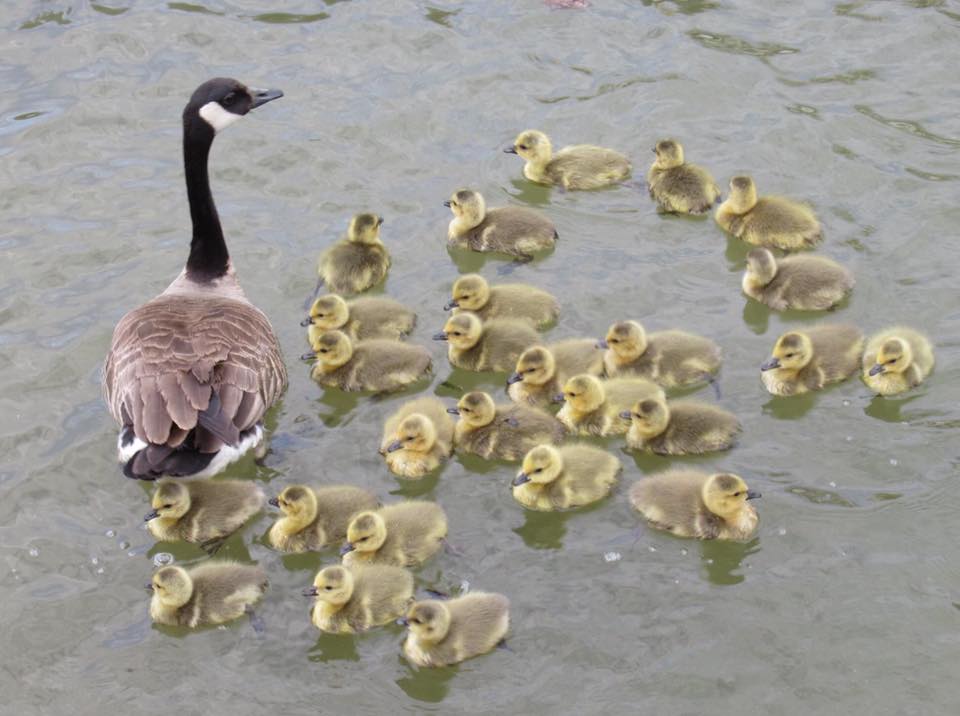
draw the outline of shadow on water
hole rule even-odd
[[[408,675],[397,679],[396,683],[408,696],[419,701],[433,703],[438,703],[444,700],[448,694],[451,681],[458,672],[458,667],[426,668],[419,669],[408,666]]]
[[[408,478],[393,476],[397,482],[397,488],[390,490],[389,494],[412,499],[423,499],[431,495],[439,482],[439,481],[445,465],[441,465],[440,467],[424,476],[420,478]]]
[[[754,538],[748,542],[743,543],[720,540],[705,540],[701,542],[701,559],[707,580],[713,584],[724,586],[739,584],[745,580],[745,576],[737,572],[740,568],[743,560],[759,551],[759,538]]]
[[[762,406],[762,413],[781,420],[793,420],[803,417],[812,409],[816,402],[816,393],[812,391],[797,396],[784,397],[774,396]]]
[[[499,264],[497,270],[498,275],[512,274],[528,265],[535,265],[549,258],[554,250],[548,250],[536,252],[532,261],[526,263],[518,262],[511,255],[492,252],[488,253],[473,251],[448,245],[447,248],[449,256],[461,274],[474,273],[479,273],[489,260],[495,261]]]
[[[496,397],[499,393],[506,390],[507,373],[483,372],[468,371],[458,368],[453,368],[445,380],[438,384],[434,392],[437,397],[443,398],[447,397],[457,399],[469,392],[476,390],[482,390],[490,393]]]
[[[352,661],[356,662],[361,659],[357,648],[357,639],[354,635],[334,634],[321,633],[316,643],[308,652],[308,658],[311,662]]]
[[[174,559],[174,564],[185,566],[204,560],[209,556],[200,546],[186,542],[161,542],[156,543],[147,551],[147,556],[151,558],[161,553],[167,553],[172,555]],[[239,530],[224,541],[216,550],[213,556],[220,560],[228,560],[250,564],[256,563],[251,557],[247,546],[244,541],[243,530]]]
[[[728,271],[735,273],[742,273],[745,268],[747,254],[753,247],[745,242],[732,236],[733,235],[726,234],[727,244],[724,255],[729,264]]]
[[[513,532],[520,536],[526,545],[532,549],[563,549],[563,539],[566,533],[566,524],[573,512],[542,512],[525,510],[525,521],[521,527],[514,528]]]
[[[899,399],[879,396],[874,397],[864,409],[866,415],[886,422],[895,423],[905,422],[907,420],[901,414],[901,408],[908,403],[916,399],[918,395],[912,395],[908,397]]]
[[[751,331],[757,335],[762,335],[767,332],[771,310],[765,305],[753,300],[747,299],[745,302],[742,316],[745,324]]]
[[[551,203],[551,199],[552,187],[535,183],[522,178],[510,180],[510,184],[514,187],[515,191],[506,191],[507,195],[520,202],[527,205],[546,207]]]
[[[486,474],[499,471],[505,468],[515,472],[518,468],[518,463],[512,463],[504,461],[487,460],[476,455],[468,454],[458,453],[457,460],[463,467],[467,471],[472,474]],[[509,482],[505,482],[505,488],[509,486]]]

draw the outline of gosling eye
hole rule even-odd
[[[892,364],[897,362],[898,358],[892,358],[887,361],[887,364]]]
[[[543,470],[543,468],[537,468],[537,469],[533,471],[536,473],[541,473]]]
[[[169,509],[174,505],[170,504],[166,504],[162,505],[161,509]]]
[[[614,344],[617,344],[621,341],[618,339],[612,338],[607,342]]]
[[[329,591],[333,589],[333,587],[329,585],[328,585],[323,588],[327,591]]]
[[[405,441],[412,441],[416,438],[413,436],[407,436],[405,439]]]
[[[734,492],[733,495],[735,497],[739,497],[742,493],[742,491],[736,491],[738,492]]]
[[[785,358],[790,358],[794,356],[796,354],[791,352],[784,355]]]
[[[458,337],[462,335],[462,332],[453,332],[452,335],[457,336],[459,336]]]
[[[528,146],[523,144],[519,144],[521,145],[517,145],[517,148],[521,150],[525,150],[528,149]]]
[[[327,349],[323,348],[325,349],[320,349],[319,352],[325,354],[329,352],[329,349]]]

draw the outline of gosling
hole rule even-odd
[[[758,517],[755,508],[746,501],[761,497],[760,492],[750,491],[742,478],[733,474],[708,474],[690,470],[676,470],[661,473],[641,479],[630,489],[629,502],[653,527],[667,531],[679,537],[691,537],[701,539],[748,540],[757,529]]]
[[[521,505],[533,510],[550,511],[574,508],[594,503],[609,495],[616,483],[622,466],[617,458],[603,450],[583,444],[570,444],[557,447],[542,444],[528,452],[523,461],[521,470],[512,482],[512,494]]]
[[[647,451],[662,455],[678,455],[699,454],[730,449],[734,445],[741,430],[740,422],[733,414],[709,404],[691,401],[668,402],[662,397],[640,400],[631,409],[621,413],[621,418],[632,421],[626,436],[626,444],[630,449]]]
[[[515,403],[544,407],[551,404],[566,380],[573,375],[584,373],[595,375],[603,375],[603,354],[592,339],[571,339],[544,346],[534,346],[524,351],[516,362],[515,371],[507,378],[508,394]]]
[[[305,359],[316,358],[316,363],[311,372],[312,379],[321,385],[347,391],[363,391],[386,392],[398,390],[426,376],[432,367],[430,353],[423,347],[390,340],[370,340],[354,343],[343,331],[330,331],[320,335],[313,345],[313,353],[304,355]]]
[[[509,371],[526,348],[539,342],[539,334],[528,322],[510,319],[496,319],[485,323],[473,314],[468,312],[459,314],[448,319],[443,330],[433,336],[434,340],[448,341],[448,357],[451,365],[470,371],[487,371],[502,372]]]
[[[516,154],[526,161],[523,173],[526,178],[536,183],[561,186],[567,190],[588,190],[602,188],[619,183],[629,178],[632,168],[627,158],[614,150],[592,145],[576,145],[564,147],[554,155],[551,142],[545,133],[535,130],[526,130],[518,135],[513,145],[504,151]]]
[[[666,388],[695,384],[705,381],[712,382],[721,365],[721,354],[719,346],[709,339],[677,330],[668,330],[647,334],[642,325],[635,321],[623,321],[612,324],[604,339],[598,342],[598,346],[605,349],[604,360],[605,371],[609,377],[631,375],[647,378]]]
[[[451,211],[454,217],[448,227],[448,245],[479,252],[489,252],[510,255],[522,262],[530,261],[535,253],[553,249],[559,236],[552,221],[538,212],[524,207],[504,207],[487,210],[484,199],[480,193],[469,189],[457,190],[445,204]]]
[[[380,450],[391,472],[402,477],[419,478],[436,469],[452,454],[454,425],[442,402],[432,397],[424,397],[408,402],[386,420]]]
[[[567,428],[571,434],[605,436],[626,434],[631,422],[620,415],[624,410],[635,403],[649,398],[664,399],[664,393],[661,387],[649,380],[642,378],[616,378],[603,381],[593,375],[581,374],[570,379],[564,384],[563,392],[557,397],[565,403],[556,416]]]
[[[758,198],[754,180],[747,176],[736,176],[730,180],[730,195],[715,211],[715,220],[725,231],[751,244],[790,251],[812,248],[822,240],[822,229],[814,212],[807,206],[783,197],[769,196]]]
[[[685,163],[683,146],[678,142],[671,139],[658,141],[653,150],[656,157],[647,174],[649,193],[652,199],[657,202],[659,211],[666,213],[691,214],[701,214],[707,212],[719,199],[720,191],[712,175],[706,170],[695,164]]]
[[[454,442],[458,450],[488,459],[518,461],[530,450],[540,444],[559,444],[567,434],[564,425],[552,415],[530,406],[517,404],[497,405],[488,393],[477,391],[465,394],[459,401],[457,406],[447,411],[460,417],[455,426]]]
[[[389,623],[404,615],[413,600],[414,588],[414,577],[409,571],[401,567],[386,565],[372,565],[348,567],[337,565],[324,568],[317,573],[311,587],[303,591],[303,596],[316,597],[310,613],[312,623],[322,631],[335,634],[353,634]]]
[[[376,339],[398,340],[412,331],[416,320],[416,313],[398,302],[384,297],[361,297],[347,301],[337,294],[329,294],[317,298],[312,305],[308,317],[300,324],[308,327],[308,341],[312,346],[323,332],[334,330],[341,330],[353,341]]]
[[[363,292],[383,281],[390,265],[390,256],[380,238],[380,228],[383,223],[382,217],[368,213],[354,215],[350,222],[347,237],[335,243],[322,254],[319,260],[318,270],[319,278],[318,287],[324,283],[332,293],[343,294],[354,294]]]
[[[768,392],[780,396],[799,395],[847,379],[858,370],[863,349],[864,337],[860,330],[850,325],[827,324],[814,326],[803,330],[784,333],[776,342],[770,359],[762,364],[760,369],[762,381]]]
[[[453,309],[454,315],[466,311],[472,312],[483,321],[502,318],[528,321],[536,328],[542,328],[554,322],[558,318],[560,309],[557,299],[546,291],[523,284],[502,284],[491,287],[480,274],[467,274],[457,279],[452,288],[452,299],[444,306],[445,310]]]
[[[509,628],[509,601],[505,596],[495,593],[472,592],[463,596],[445,601],[433,600],[422,600],[411,605],[402,623],[408,626],[408,632],[402,648],[405,659],[419,667],[438,667],[456,664],[473,657],[488,653],[504,640]]]
[[[894,327],[882,331],[872,336],[867,342],[862,361],[863,377],[866,384],[877,394],[886,396],[904,392],[920,384],[930,373],[934,365],[934,355],[929,339],[911,328],[903,327]]]
[[[768,248],[755,248],[747,256],[747,267],[742,280],[742,289],[745,294],[777,311],[790,310],[812,311],[829,310],[838,304],[853,288],[855,281],[851,272],[839,264],[825,257],[809,255],[798,255],[777,259]]]
[[[347,529],[347,541],[341,549],[344,565],[351,566],[358,564],[387,564],[409,567],[420,565],[438,552],[444,543],[448,528],[446,515],[440,506],[432,502],[411,500],[369,511],[363,512],[354,517]]]
[[[145,517],[149,531],[156,539],[164,541],[184,541],[201,544],[212,543],[227,537],[239,529],[262,508],[265,496],[260,486],[250,481],[238,480],[198,480],[187,482],[166,480],[159,480],[151,501],[152,509]]]
[[[346,538],[347,527],[355,514],[380,508],[380,501],[372,492],[355,486],[337,485],[312,488],[305,485],[292,485],[287,487],[275,498],[268,500],[271,505],[280,509],[282,516],[274,524],[268,533],[268,542],[279,551],[297,553],[321,550],[330,545],[342,542]]]
[[[173,626],[196,627],[219,624],[233,620],[249,612],[253,604],[259,600],[269,585],[263,568],[226,561],[209,561],[187,570],[179,566],[166,566],[154,573],[150,586],[153,592],[150,607],[150,616],[155,623]]]

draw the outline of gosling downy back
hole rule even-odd
[[[571,376],[583,373],[599,376],[603,374],[603,354],[593,339],[570,339],[543,346],[534,346],[524,351],[517,360],[514,371],[507,381],[509,396],[514,402],[542,407],[550,405],[561,390],[564,382]]]
[[[448,319],[443,330],[435,335],[433,339],[448,341],[448,356],[451,364],[464,370],[505,372],[510,370],[525,349],[539,342],[539,334],[528,322],[506,319],[497,319],[484,323],[472,313],[462,313]]]
[[[523,284],[499,284],[491,287],[484,278],[478,274],[467,274],[457,279],[452,288],[452,300],[445,305],[445,309],[453,309],[454,315],[466,311],[472,312],[483,321],[495,319],[510,319],[528,321],[536,328],[541,328],[555,321],[559,315],[560,308],[556,298],[543,290]]]
[[[507,207],[487,209],[482,195],[472,190],[465,189],[456,191],[444,205],[450,208],[455,217],[448,226],[448,240],[450,245],[479,252],[492,252],[513,256],[523,261],[532,260],[534,253],[552,249],[559,236],[552,221],[538,212],[524,207]]]
[[[409,628],[403,647],[404,656],[413,664],[420,667],[437,667],[455,664],[490,651],[504,639],[509,629],[509,600],[501,594],[478,592],[472,592],[463,596],[448,600],[422,600],[411,605],[404,620]]]
[[[667,139],[659,141],[653,149],[656,159],[647,174],[647,179],[650,197],[657,202],[659,211],[667,213],[692,214],[701,214],[707,212],[720,198],[720,190],[712,176],[708,171],[697,165],[685,162],[683,147],[677,140]]]
[[[355,344],[342,331],[330,331],[320,336],[314,346],[315,357],[317,361],[311,373],[312,379],[324,386],[338,388],[345,391],[391,391],[398,390],[423,377],[430,371],[432,361],[429,352],[421,346],[390,340],[376,340],[360,341]]]
[[[241,617],[250,606],[260,599],[268,584],[264,570],[258,566],[245,565],[228,561],[208,561],[188,569],[173,565],[164,567],[155,572],[151,584],[153,594],[150,606],[150,616],[155,623],[192,628],[223,623]]]
[[[646,378],[614,378],[605,380],[584,373],[567,380],[561,393],[564,403],[557,416],[571,434],[604,436],[625,434],[630,426],[629,420],[621,417],[621,413],[638,401],[650,398],[662,399],[664,395],[663,388]]]
[[[341,551],[344,564],[388,564],[411,567],[421,564],[440,551],[447,533],[447,518],[442,508],[433,502],[410,500],[355,515],[347,529],[347,540]]]
[[[593,503],[609,495],[616,483],[622,466],[617,458],[604,450],[583,444],[567,444],[559,446],[542,445],[532,449],[524,458],[520,472],[512,482],[514,498],[526,508],[543,511],[569,509]]]
[[[331,330],[341,330],[353,341],[376,339],[398,340],[412,331],[416,321],[416,314],[398,302],[385,297],[361,297],[346,301],[337,294],[328,294],[317,298],[312,305],[308,316],[302,323],[308,326],[308,340],[312,346],[321,333]]]
[[[159,481],[152,498],[152,509],[145,517],[149,531],[157,540],[172,541],[182,540],[193,543],[203,543],[224,538],[241,528],[250,518],[261,510],[264,500],[263,490],[257,483],[243,480],[198,480],[183,482],[166,479]]]
[[[863,379],[870,388],[879,395],[891,395],[906,391],[920,384],[931,373],[935,361],[932,347],[928,339],[916,330],[907,327],[899,326],[883,330],[871,336],[867,342],[862,361]]]
[[[390,256],[380,238],[380,228],[383,223],[383,218],[375,214],[364,213],[353,216],[349,225],[347,237],[335,243],[321,255],[318,267],[319,278],[333,294],[354,294],[362,292],[380,283],[385,279],[390,263]]]
[[[526,405],[514,404],[496,405],[489,394],[477,391],[466,394],[460,400],[457,407],[447,410],[460,416],[455,429],[455,445],[459,451],[475,454],[485,459],[518,461],[530,450],[540,444],[558,444],[566,437],[566,429],[560,421],[545,411]]]
[[[691,401],[667,401],[662,398],[652,398],[639,401],[628,411],[623,412],[621,416],[632,420],[626,436],[626,444],[630,449],[644,450],[663,455],[677,455],[698,454],[729,449],[733,446],[741,429],[739,421],[734,415],[711,404]]]
[[[607,376],[630,375],[647,378],[666,388],[711,381],[721,367],[721,354],[719,346],[707,338],[677,330],[667,330],[648,334],[640,323],[634,321],[619,321],[610,327],[605,338],[597,344],[607,349],[604,355],[604,365]]]
[[[306,596],[316,597],[316,601],[311,609],[311,621],[320,630],[330,633],[348,634],[360,632],[392,622],[403,615],[413,600],[414,586],[414,576],[405,568],[388,565],[355,565],[351,567],[337,565],[324,568],[317,573],[312,586],[302,593]]]
[[[790,251],[812,248],[822,240],[823,236],[820,224],[815,214],[808,206],[784,197],[766,196],[758,199],[756,186],[749,176],[736,176],[730,180],[730,195],[717,209],[715,216],[717,222],[725,231],[751,244]]]
[[[375,494],[365,489],[349,485],[332,485],[313,488],[305,485],[290,485],[268,502],[281,510],[281,515],[268,532],[268,541],[277,550],[296,553],[321,550],[331,545],[339,544],[345,539],[348,524],[357,513],[380,508],[380,500]]]
[[[454,424],[443,403],[435,397],[421,397],[407,402],[386,420],[380,450],[390,470],[395,474],[410,478],[419,478],[434,470],[452,454],[453,444]]]
[[[537,130],[526,130],[518,135],[512,146],[505,151],[518,155],[526,161],[523,173],[526,178],[537,183],[562,186],[565,190],[588,190],[606,187],[626,180],[631,174],[631,163],[620,153],[607,148],[591,145],[575,145],[565,147],[554,154],[551,143],[546,134]]]
[[[742,289],[746,295],[776,310],[828,310],[840,302],[853,287],[855,282],[851,272],[839,264],[825,257],[812,255],[800,255],[776,258],[770,250],[765,248],[757,248],[750,251],[747,257],[747,267],[742,280]]]
[[[761,377],[764,385],[771,394],[783,396],[796,395],[819,389],[829,384],[845,380],[858,370],[863,349],[864,338],[860,330],[853,326],[840,324],[822,324],[782,334],[774,346],[771,358],[761,365]]]

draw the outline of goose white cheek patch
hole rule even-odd
[[[199,111],[200,115],[217,133],[241,118],[242,116],[228,111],[215,101],[211,101],[201,107]]]

